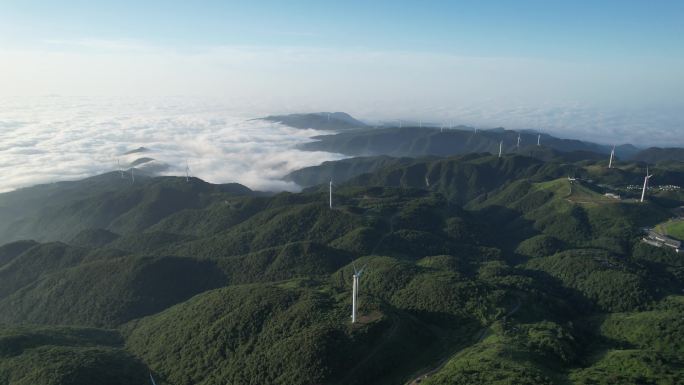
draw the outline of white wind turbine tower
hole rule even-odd
[[[646,174],[643,185],[642,193],[641,197],[640,202],[644,202],[645,194],[646,192],[649,179],[654,175],[650,174],[649,175],[649,170],[647,166]]]
[[[498,157],[501,158],[502,154],[503,139],[502,141],[501,139],[499,147],[499,152]]]
[[[186,161],[186,166],[185,170],[186,174],[186,182],[189,182],[189,167],[187,159]]]
[[[121,167],[119,159],[117,157],[117,163],[118,171],[120,172],[120,176],[122,180],[124,177],[124,173],[122,168]]]
[[[521,138],[521,134],[519,133],[517,138],[517,142],[516,146],[519,150]]]
[[[537,146],[541,146],[540,145],[541,134],[539,132],[538,135]]]
[[[609,169],[612,168],[612,165],[614,157],[615,149],[615,144],[612,149],[610,154],[610,158],[608,167]]]
[[[333,183],[332,178],[329,183],[329,208],[331,209],[333,208],[332,197],[332,191]]]
[[[130,170],[131,176],[131,182],[133,185],[135,181],[134,172],[134,167],[131,167],[131,172]]]
[[[359,284],[359,280],[366,266],[357,271],[355,265],[353,265],[354,270],[353,279],[352,302],[352,324],[356,323],[357,313],[358,300]]]

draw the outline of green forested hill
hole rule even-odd
[[[353,156],[368,156],[381,155],[417,157],[424,156],[450,156],[460,154],[487,152],[496,154],[499,150],[499,143],[503,142],[504,153],[518,153],[528,155],[535,155],[547,159],[554,157],[563,157],[562,153],[583,152],[574,155],[575,160],[588,159],[597,159],[597,154],[610,154],[610,146],[570,139],[562,139],[545,134],[541,134],[541,141],[546,149],[537,148],[537,133],[526,131],[521,132],[501,129],[485,130],[476,131],[470,128],[440,129],[433,127],[389,127],[381,128],[345,131],[335,134],[316,137],[317,141],[306,143],[301,147],[306,150],[335,152]],[[516,147],[519,133],[521,138],[520,148]]]
[[[343,130],[366,127],[366,124],[354,118],[348,114],[343,112],[320,112],[316,113],[306,113],[266,116],[263,120],[280,123],[293,127],[303,129],[334,130]]]
[[[87,384],[137,385],[148,384],[148,372],[144,364],[133,355],[125,350],[123,339],[117,331],[82,328],[58,327],[5,327],[0,330],[0,383],[16,385],[45,384],[66,384],[70,385]]]
[[[684,149],[680,148],[664,148],[652,147],[641,151],[634,156],[634,160],[652,163],[657,163],[670,161],[683,162],[684,160]]]
[[[512,152],[548,161],[552,160],[574,162],[586,160],[602,160],[606,162],[612,146],[573,139],[565,139],[529,130],[514,131],[502,128],[482,129],[460,125],[455,127],[437,126],[433,124],[429,126],[407,124],[396,126],[392,123],[386,123],[378,127],[372,127],[342,112],[328,113],[322,112],[271,116],[262,119],[298,128],[339,131],[335,134],[318,136],[316,141],[305,144],[301,147],[308,150],[335,152],[353,156],[451,156],[459,154],[484,152],[497,153],[501,141],[504,145],[504,151],[508,153]],[[615,146],[616,160],[623,160],[652,163],[681,162],[684,158],[683,148],[662,148],[654,147],[642,149],[629,144]],[[306,177],[310,172],[306,170],[302,173],[295,173],[294,178]],[[520,146],[516,145],[520,133]],[[541,146],[537,146],[538,134]]]
[[[538,179],[545,179],[553,177],[568,176],[595,180],[605,184],[623,187],[629,185],[642,185],[647,163],[615,161],[615,167],[608,169],[606,160],[603,156],[597,160],[588,157],[580,156],[576,159],[571,157],[572,153],[564,153],[540,146],[529,151],[504,154],[502,161],[496,161],[497,157],[487,153],[472,153],[445,158],[433,157],[409,158],[395,158],[387,156],[356,157],[335,161],[325,162],[320,165],[304,168],[288,174],[285,178],[305,187],[327,183],[332,179],[337,184],[354,180],[363,183],[367,180],[377,185],[385,182],[405,185],[412,184],[423,189],[427,184],[434,185],[440,181],[444,184],[444,178],[453,178],[450,174],[459,168],[488,165],[492,169],[498,168],[501,170],[482,170],[485,174],[500,178],[501,183],[508,182],[510,178],[518,178],[525,175],[525,167],[533,168],[526,175],[534,175]],[[679,185],[684,178],[684,167],[682,163],[672,162],[649,167],[659,185]],[[528,165],[520,169],[516,166],[509,167],[521,161]],[[479,175],[463,182],[476,183]],[[537,168],[542,166],[545,171],[537,175]],[[446,162],[453,170],[443,170]],[[440,173],[428,172],[434,168]],[[404,174],[416,174],[411,178]],[[512,170],[518,174],[508,175]],[[371,174],[371,179],[363,174]],[[421,170],[426,173],[420,175]],[[379,180],[380,176],[386,180]]]
[[[180,210],[203,207],[215,201],[224,200],[228,197],[242,196],[252,194],[251,190],[238,184],[216,185],[209,184],[196,178],[192,178],[187,183],[184,178],[166,177],[151,178],[139,175],[133,184],[128,178],[122,179],[117,171],[74,182],[64,182],[27,188],[8,193],[0,194],[0,207],[12,208],[14,214],[0,217],[0,241],[6,242],[23,239],[50,240],[70,240],[84,230],[107,229],[117,233],[125,233],[139,231]]]
[[[26,196],[0,194],[0,202],[34,206],[3,222],[0,238],[14,240],[23,235],[36,241],[15,241],[0,247],[0,384],[148,384],[150,371],[159,384],[401,384],[418,379],[427,384],[605,384],[624,383],[675,384],[684,375],[683,330],[678,320],[684,317],[684,257],[673,250],[641,244],[641,228],[663,222],[675,213],[670,209],[684,204],[679,194],[651,191],[645,204],[606,197],[602,193],[640,179],[640,165],[624,163],[606,172],[598,161],[547,161],[524,155],[471,154],[447,158],[374,159],[327,165],[325,171],[348,181],[335,183],[332,210],[328,206],[327,182],[298,193],[256,194],[239,185],[212,185],[194,178],[151,178],[121,187],[120,176],[110,174],[85,181],[27,190]],[[359,323],[350,325],[351,275],[354,267],[366,267],[361,279]],[[679,168],[660,165],[655,176],[677,181]],[[306,171],[306,180],[317,181],[322,174]]]
[[[373,172],[386,167],[409,164],[415,161],[413,158],[395,158],[387,156],[376,156],[374,157],[361,157],[325,162],[320,165],[308,167],[293,171],[284,177],[285,180],[292,181],[303,187],[309,187],[325,183],[331,180],[337,183],[343,182],[362,174]]]

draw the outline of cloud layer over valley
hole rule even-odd
[[[122,165],[139,157],[148,156],[171,166],[164,174],[179,175],[184,174],[187,159],[191,174],[213,183],[237,182],[258,190],[297,190],[299,186],[279,179],[292,170],[343,157],[335,154],[299,151],[294,147],[320,132],[312,130],[301,130],[258,120],[249,120],[254,117],[230,110],[230,106],[210,104],[178,98],[146,99],[55,97],[17,98],[0,101],[0,191],[9,191],[17,188],[63,180],[74,180],[117,169],[117,158],[121,159]],[[151,149],[152,153],[122,156],[125,152],[142,146]]]
[[[140,157],[150,157],[170,167],[162,173],[172,175],[184,175],[187,160],[192,175],[214,183],[238,182],[256,190],[298,190],[298,186],[279,178],[296,169],[343,158],[340,154],[298,151],[296,146],[323,132],[296,129],[252,118],[274,114],[334,110],[343,110],[370,123],[387,122],[398,119],[459,125],[463,124],[483,128],[503,126],[509,129],[533,129],[561,137],[585,140],[606,144],[631,143],[638,146],[682,146],[682,121],[674,106],[662,106],[658,109],[610,109],[577,104],[512,104],[506,108],[497,102],[486,103],[417,105],[413,108],[401,108],[391,100],[369,105],[360,101],[332,103],[323,98],[317,102],[285,104],[264,101],[258,105],[246,98],[230,99],[183,97],[142,97],[138,98],[53,96],[31,97],[0,97],[0,192],[42,183],[78,179],[117,169],[117,157],[124,165]],[[152,153],[121,156],[126,152],[139,147],[150,148]],[[669,113],[661,110],[671,108]]]

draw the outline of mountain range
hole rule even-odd
[[[116,171],[77,181],[41,185],[0,194],[0,358],[0,384],[149,384],[151,375],[157,384],[501,384],[679,384],[684,374],[684,258],[675,249],[643,243],[643,230],[678,217],[684,202],[684,192],[670,185],[684,185],[684,164],[672,161],[651,165],[651,186],[643,203],[639,201],[646,163],[622,158],[608,169],[605,154],[611,147],[541,136],[544,146],[536,147],[536,135],[523,133],[520,152],[509,144],[501,158],[490,147],[502,138],[517,139],[517,133],[436,129],[352,127],[314,143],[370,156],[340,160],[296,171],[285,177],[306,187],[302,192],[264,193],[236,184],[211,184],[197,178],[140,176],[133,179]],[[352,273],[361,267],[358,323],[351,324]],[[478,152],[466,151],[465,138]]]
[[[300,145],[303,150],[332,152],[353,156],[365,156],[388,155],[398,157],[448,156],[469,153],[487,152],[497,154],[501,142],[505,153],[513,152],[548,159],[562,157],[573,161],[585,159],[606,158],[613,146],[572,139],[564,139],[531,130],[510,130],[500,127],[489,129],[479,129],[461,125],[452,128],[416,125],[402,126],[387,124],[374,127],[361,122],[344,113],[335,113],[330,115],[332,120],[326,121],[327,113],[311,113],[274,116],[267,117],[262,119],[277,122],[297,128],[307,128],[340,131],[333,134],[317,136],[314,141]],[[615,145],[616,158],[621,160],[654,163],[669,161],[682,161],[684,157],[684,148],[640,148],[630,144]],[[537,146],[538,140],[541,146]]]

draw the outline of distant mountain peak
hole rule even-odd
[[[342,130],[346,129],[367,127],[366,124],[354,118],[350,115],[344,112],[315,112],[313,113],[300,113],[284,115],[273,115],[262,118],[264,120],[280,123],[291,127],[305,129],[332,130]]]
[[[150,152],[151,150],[145,147],[142,147],[142,146],[135,149],[126,152],[122,155],[129,155],[139,153],[143,153]]]
[[[633,157],[633,160],[640,161],[648,163],[655,163],[671,161],[678,162],[684,162],[684,149],[682,148],[671,147],[670,148],[651,147],[636,153]]]
[[[155,159],[148,157],[141,157],[143,158],[138,158],[132,162],[131,163],[131,167],[133,167],[148,163],[154,161]]]

